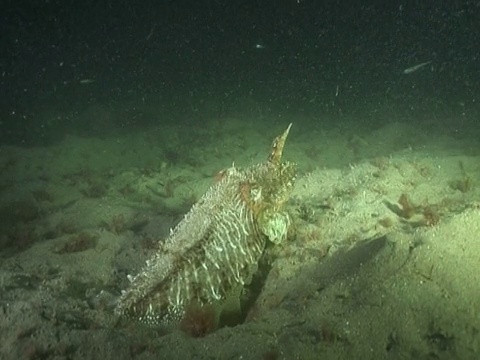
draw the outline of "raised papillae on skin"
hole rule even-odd
[[[159,249],[136,276],[130,276],[130,287],[121,294],[114,312],[118,315],[128,317],[150,325],[168,325],[180,322],[185,314],[186,309],[193,304],[197,306],[221,304],[231,292],[249,281],[264,250],[267,239],[277,244],[286,238],[291,222],[290,217],[283,207],[291,193],[295,181],[296,167],[294,163],[282,162],[283,149],[291,126],[291,123],[283,134],[275,139],[267,161],[242,169],[234,167],[227,169],[221,179],[206,192],[171,232],[170,236],[160,245]]]

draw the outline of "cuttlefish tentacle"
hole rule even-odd
[[[284,146],[292,124],[291,122],[283,134],[275,138],[272,144],[272,149],[268,159],[268,162],[273,164],[274,165],[278,166],[280,164]]]

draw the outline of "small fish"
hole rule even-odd
[[[79,80],[79,83],[82,84],[90,84],[96,82],[96,80],[94,79],[83,79]]]
[[[408,68],[403,71],[403,74],[410,74],[418,70],[431,63],[433,61],[428,61]]]

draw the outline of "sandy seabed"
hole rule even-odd
[[[192,338],[179,331],[166,332],[116,320],[109,303],[127,285],[126,274],[135,274],[160,242],[212,183],[216,173],[234,163],[239,167],[265,161],[271,140],[283,130],[289,121],[272,126],[252,125],[234,118],[214,120],[192,131],[171,126],[154,128],[127,134],[112,134],[101,138],[68,136],[54,146],[32,148],[7,146],[0,149],[0,359],[412,359],[479,359],[480,349],[480,142],[420,130],[411,125],[392,123],[366,131],[349,124],[324,130],[320,124],[306,128],[294,123],[283,156],[299,165],[299,175],[288,209],[295,219],[295,237],[268,251],[268,266],[263,266],[260,284],[241,324],[221,328],[202,338]]]

